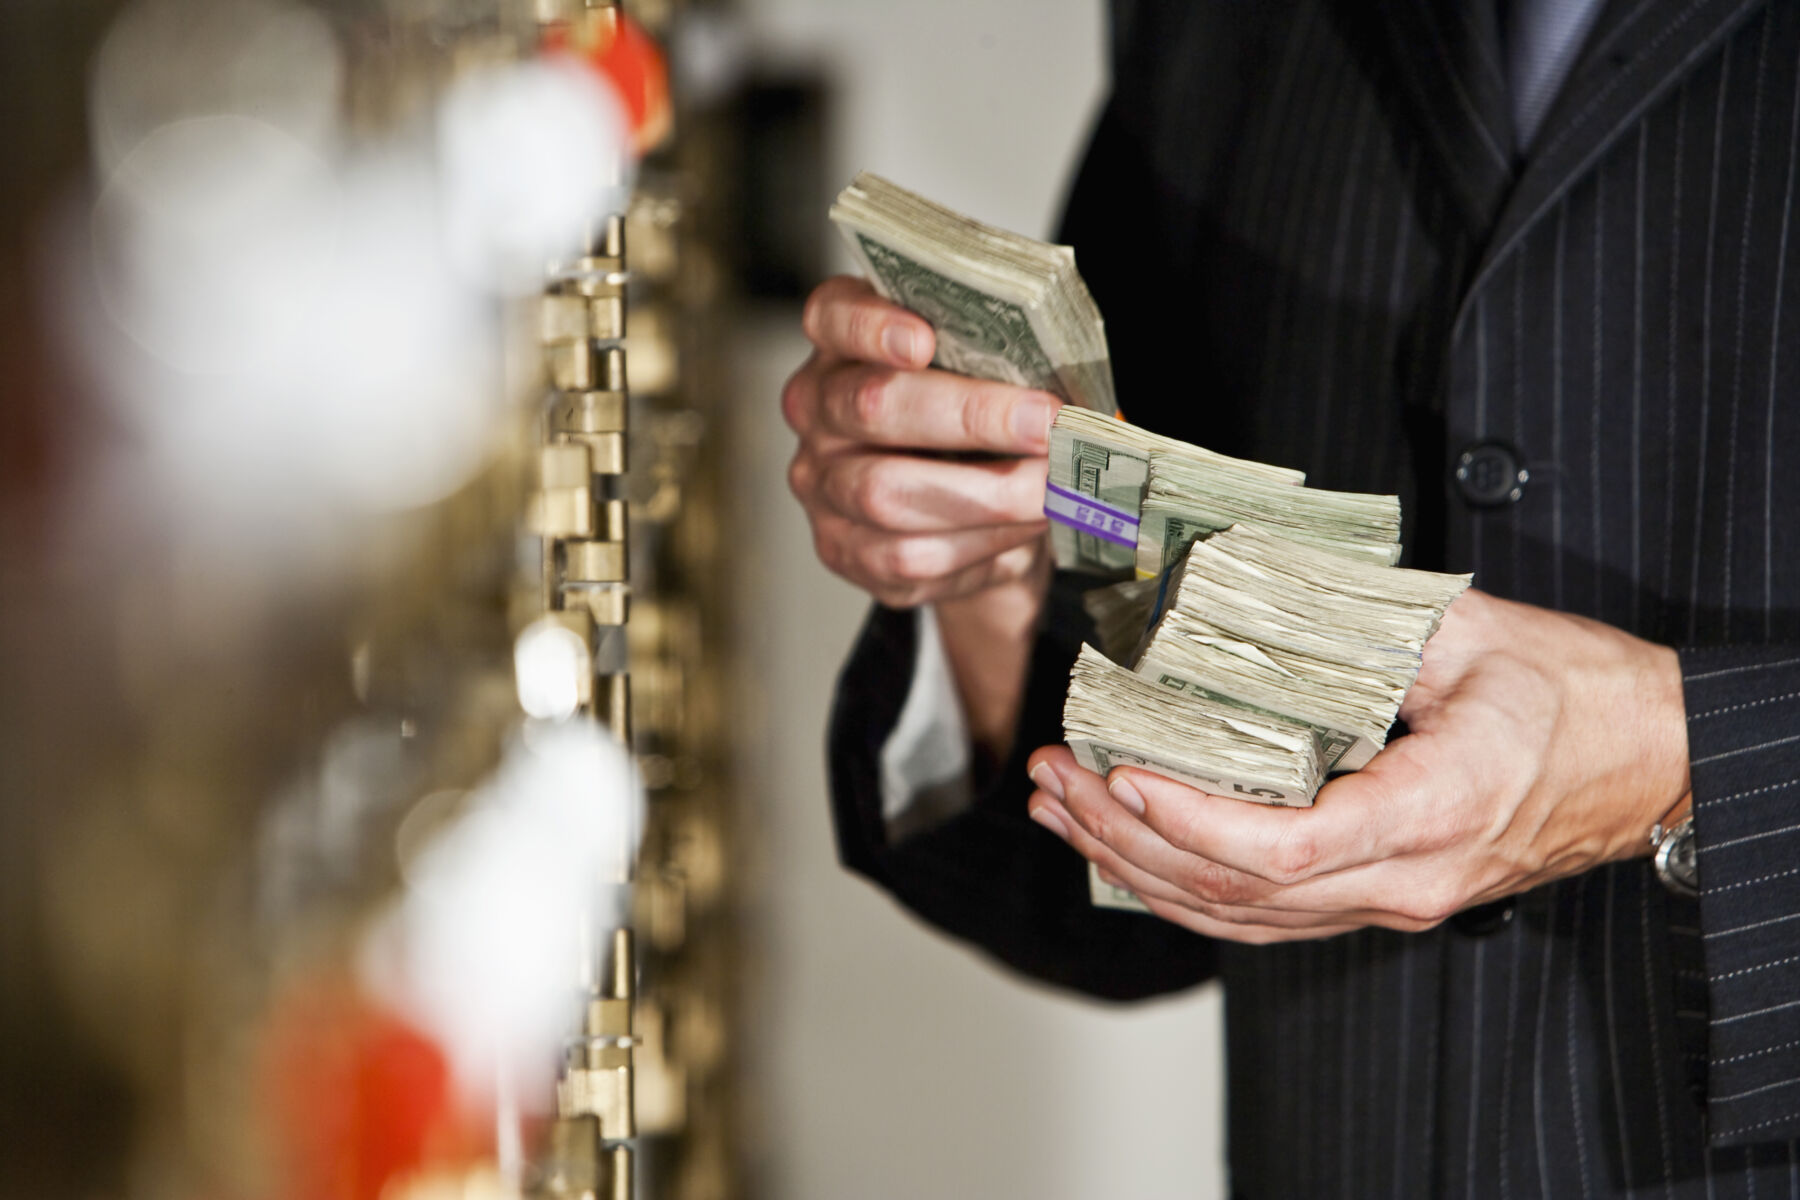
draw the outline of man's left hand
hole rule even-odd
[[[1031,756],[1031,817],[1064,838],[1113,882],[1134,892],[1157,914],[1207,935],[1251,943],[1316,938],[1370,925],[1420,931],[1462,909],[1648,851],[1647,835],[1688,793],[1688,760],[1681,676],[1676,653],[1594,621],[1468,591],[1453,604],[1425,649],[1421,671],[1399,712],[1410,728],[1359,771],[1330,781],[1307,809],[1268,807],[1197,791],[1141,769],[1116,768],[1106,780],[1080,767],[1066,746],[1044,747]]]

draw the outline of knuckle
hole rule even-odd
[[[1206,860],[1197,860],[1186,867],[1179,882],[1184,892],[1209,905],[1228,905],[1239,904],[1255,899],[1251,889],[1238,873],[1220,865]]]
[[[846,575],[847,563],[841,547],[837,540],[826,535],[815,526],[814,535],[814,547],[816,555],[823,565],[836,574]]]
[[[934,580],[944,573],[942,556],[934,542],[923,539],[909,538],[895,540],[889,551],[889,575],[896,581],[914,585]]]
[[[1272,847],[1268,856],[1268,878],[1279,884],[1290,885],[1304,881],[1314,874],[1321,860],[1321,850],[1314,836],[1299,829],[1289,829]]]
[[[959,419],[962,435],[967,442],[976,445],[987,445],[996,441],[996,434],[1001,422],[1001,411],[1005,406],[998,398],[996,389],[973,382],[963,388],[959,397]]]
[[[819,285],[810,293],[804,306],[802,314],[802,330],[807,339],[817,346],[822,344],[826,308],[829,303],[830,292],[829,283]]]
[[[890,408],[892,372],[887,371],[867,372],[850,390],[849,415],[850,423],[859,430],[878,430],[885,426]]]
[[[904,508],[903,489],[893,471],[873,464],[858,476],[852,486],[850,500],[855,509],[871,523],[882,528],[894,528],[899,524]]]
[[[812,396],[815,388],[809,363],[798,370],[787,380],[782,389],[780,399],[783,416],[789,426],[797,433],[804,434],[810,424],[809,420]]]
[[[1426,929],[1440,924],[1456,912],[1461,904],[1459,890],[1438,882],[1408,889],[1393,909],[1398,915],[1417,924],[1417,929]]]
[[[802,453],[794,456],[789,465],[787,473],[787,480],[791,493],[805,505],[812,499],[816,476],[814,467],[809,457]]]
[[[884,314],[871,304],[858,304],[850,307],[846,323],[847,340],[852,351],[861,357],[873,357],[877,355],[882,330],[885,323]]]
[[[1118,840],[1120,824],[1105,807],[1093,806],[1084,806],[1079,809],[1071,807],[1070,811],[1080,825],[1098,842],[1110,848]]]

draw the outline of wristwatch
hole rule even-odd
[[[1650,842],[1654,850],[1654,866],[1657,877],[1668,890],[1677,895],[1690,898],[1698,897],[1698,869],[1693,817],[1689,814],[1669,828],[1657,823],[1650,833]]]

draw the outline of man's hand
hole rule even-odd
[[[1042,510],[1049,428],[1060,401],[1050,394],[928,369],[934,354],[934,330],[924,319],[880,298],[861,280],[839,276],[820,285],[808,299],[802,324],[815,352],[787,383],[782,394],[783,413],[800,440],[789,470],[790,486],[809,516],[817,555],[826,566],[892,608],[934,604],[974,739],[1003,755],[1020,702],[1030,641],[1043,605],[1050,567]]]
[[[934,331],[923,319],[878,297],[865,282],[841,276],[819,285],[805,306],[804,329],[816,352],[788,382],[781,397],[786,418],[801,440],[789,472],[790,486],[810,517],[818,556],[829,568],[894,608],[961,597],[1041,573],[1046,522],[1042,514],[1048,430],[1060,401],[1046,393],[926,369],[934,353]],[[976,452],[1000,456],[986,461],[948,461],[941,452]]]
[[[1429,928],[1461,909],[1648,851],[1647,834],[1688,792],[1688,761],[1681,677],[1675,653],[1599,623],[1470,591],[1454,602],[1425,651],[1422,669],[1400,712],[1411,728],[1360,771],[1329,782],[1310,809],[1275,808],[1209,795],[1137,769],[1117,768],[1106,781],[1079,767],[1066,747],[1042,748],[1033,755],[1031,813],[1159,915],[1205,934],[1249,943],[1315,938],[1373,925],[1411,931]]]

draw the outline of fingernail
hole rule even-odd
[[[1125,887],[1119,878],[1103,868],[1096,868],[1097,874],[1101,881],[1113,887]]]
[[[915,353],[915,338],[912,330],[902,325],[890,325],[883,334],[883,344],[888,354],[906,364],[912,364]]]
[[[1011,415],[1012,435],[1022,448],[1036,449],[1047,445],[1052,413],[1048,405],[1040,401],[1030,400],[1017,403]]]
[[[1046,763],[1041,763],[1030,770],[1029,775],[1033,782],[1042,790],[1060,802],[1065,798],[1064,788],[1056,773]]]
[[[1066,841],[1068,837],[1067,827],[1057,815],[1046,806],[1041,806],[1028,813],[1031,819],[1057,836]]]
[[[1141,817],[1146,812],[1146,805],[1141,793],[1126,779],[1121,777],[1108,781],[1108,790],[1115,800],[1134,814]]]

